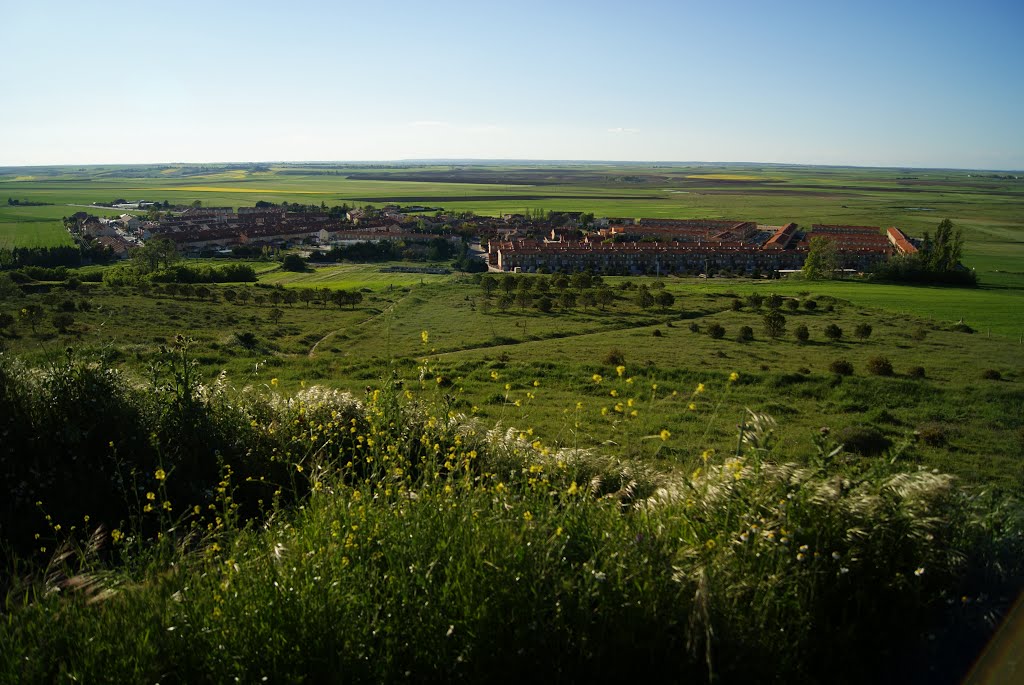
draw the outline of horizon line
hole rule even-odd
[[[695,165],[801,167],[944,171],[971,171],[1024,173],[1024,169],[1004,168],[981,168],[946,166],[878,165],[850,164],[830,164],[799,162],[721,161],[703,160],[615,160],[593,159],[529,158],[459,158],[426,157],[420,158],[345,160],[291,160],[277,159],[238,161],[192,161],[128,162],[73,162],[49,164],[0,164],[0,169],[13,169],[114,166],[124,167],[175,166],[195,166],[210,165],[221,166],[266,164],[319,165],[337,164],[359,166],[387,164],[398,165],[458,164],[481,165],[516,164],[526,165],[535,164],[551,165],[562,164],[578,166],[640,165],[661,166],[684,166]]]

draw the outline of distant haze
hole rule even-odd
[[[564,160],[707,160],[842,165],[1002,169],[1024,169],[1024,80],[1020,73],[1023,2],[805,2],[444,2],[268,2],[90,3],[37,1],[4,4],[4,68],[0,76],[0,165],[307,160],[515,159]]]

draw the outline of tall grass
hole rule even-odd
[[[592,451],[550,448],[534,435],[483,425],[454,411],[452,399],[425,369],[420,387],[389,380],[360,398],[312,387],[286,398],[270,387],[239,392],[223,382],[204,388],[192,375],[184,340],[147,387],[132,387],[102,368],[71,359],[42,373],[4,362],[4,408],[19,411],[25,435],[66,414],[66,432],[43,440],[49,487],[66,499],[33,546],[38,564],[11,567],[0,629],[0,681],[38,682],[68,679],[130,682],[463,680],[660,678],[747,682],[793,678],[803,681],[956,680],[1020,588],[1024,543],[1019,503],[961,489],[950,476],[922,470],[899,471],[886,460],[850,460],[823,434],[803,467],[775,452],[771,419],[753,414],[744,422],[735,455],[702,454],[689,472],[659,471]],[[120,463],[132,476],[105,485],[126,503],[90,515],[78,507],[104,504],[59,476],[74,447],[101,468]],[[5,478],[31,476],[29,445],[5,450]],[[13,526],[32,515],[23,498],[5,514]],[[27,497],[45,497],[48,488],[33,484]],[[54,406],[57,387],[74,406]],[[49,512],[59,505],[47,497],[39,508]]]

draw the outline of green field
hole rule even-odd
[[[898,226],[917,237],[947,217],[966,231],[966,260],[986,282],[1023,287],[1024,221],[1020,209],[1024,194],[1024,180],[1006,175],[973,171],[783,166],[643,166],[496,167],[490,166],[365,168],[342,165],[277,165],[260,169],[203,167],[51,167],[35,169],[0,169],[0,197],[54,203],[54,207],[30,208],[29,218],[58,218],[75,210],[63,205],[127,199],[148,199],[186,205],[198,200],[209,206],[249,206],[260,200],[334,205],[397,202],[471,211],[491,215],[535,209],[595,212],[597,216],[702,217],[746,219],[771,224],[787,222]],[[4,240],[20,244],[57,239],[51,226],[43,238],[6,230]],[[0,225],[24,221],[0,204]]]
[[[353,167],[280,165],[270,168],[113,167],[0,170],[0,196],[55,203],[44,207],[0,207],[0,247],[57,245],[68,240],[59,219],[81,204],[118,198],[239,206],[263,200],[334,204],[397,201],[494,214],[531,208],[580,210],[615,216],[730,217],[765,222],[896,224],[917,235],[948,217],[966,231],[966,262],[980,274],[981,288],[965,289],[786,279],[607,277],[597,286],[544,275],[503,276],[489,295],[480,276],[385,272],[386,264],[334,264],[292,273],[272,259],[250,261],[258,281],[193,287],[107,278],[122,267],[91,266],[63,275],[27,271],[0,275],[0,468],[8,498],[0,509],[1,574],[0,681],[350,680],[357,682],[483,680],[626,680],[648,671],[676,682],[868,681],[877,677],[952,683],[971,663],[1020,591],[1024,478],[1024,222],[1021,181],[974,172],[783,167]],[[777,305],[787,330],[772,337],[765,320]],[[330,304],[338,289],[360,291],[359,303]],[[674,297],[654,306],[639,297],[642,288]]]
[[[4,302],[2,309],[16,315],[27,304],[38,303],[45,313],[36,330],[19,320],[1,340],[8,350],[36,364],[59,358],[69,345],[88,357],[98,355],[142,376],[178,333],[194,338],[194,355],[206,379],[224,372],[237,384],[265,384],[273,377],[288,391],[313,382],[357,391],[394,372],[413,383],[440,377],[457,388],[458,406],[487,420],[534,430],[561,445],[576,439],[587,445],[622,441],[623,456],[644,456],[638,437],[670,427],[680,463],[687,464],[696,443],[728,450],[735,422],[746,407],[776,415],[789,448],[804,453],[815,428],[872,424],[896,441],[933,422],[954,427],[956,451],[919,445],[919,457],[975,481],[999,482],[1012,488],[1024,487],[1024,464],[1020,461],[1022,348],[1013,335],[1019,294],[840,283],[797,283],[724,279],[607,278],[616,299],[606,310],[579,305],[547,314],[514,305],[502,311],[495,296],[487,299],[473,277],[382,273],[379,266],[342,265],[294,275],[259,263],[260,285],[213,286],[214,301],[84,284],[75,293],[56,288]],[[278,287],[364,289],[364,301],[356,308],[309,304],[279,305],[280,321],[274,321],[268,296]],[[790,332],[776,341],[762,333],[763,312],[732,304],[753,292],[819,302],[817,311],[784,309]],[[617,403],[608,393],[610,388],[643,403],[643,420],[627,429],[600,413]],[[676,297],[673,307],[642,309],[635,303],[637,285],[662,286]],[[727,393],[695,414],[688,409],[689,392],[698,382]],[[869,358],[887,356],[897,372],[893,378],[875,378],[865,372]],[[855,375],[837,387],[829,365],[840,358],[853,363]],[[617,349],[636,385],[623,386],[607,359]],[[64,334],[54,331],[53,316],[72,309],[74,322]],[[252,296],[246,303],[222,301],[224,292],[243,288]],[[791,334],[800,323],[809,327],[811,341],[800,345]],[[824,328],[837,323],[845,333],[837,343],[825,339]],[[963,310],[975,334],[952,331]],[[874,332],[865,341],[852,335],[859,323],[870,323]],[[577,401],[586,426],[584,431],[569,426]],[[755,330],[753,342],[737,342],[736,335],[745,324]],[[725,337],[715,341],[704,332],[714,323],[725,327]],[[909,369],[924,367],[925,380],[909,379]],[[723,380],[734,371],[744,380],[732,388]],[[987,370],[999,371],[1002,382],[982,379]],[[598,388],[590,379],[595,372],[610,379]],[[661,386],[652,401],[651,384]]]

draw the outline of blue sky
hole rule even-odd
[[[439,1],[289,2],[61,2],[0,0],[5,63],[0,72],[0,165],[293,160],[386,160],[420,158],[480,158],[721,161],[1024,169],[1024,2],[773,2],[485,2]]]

